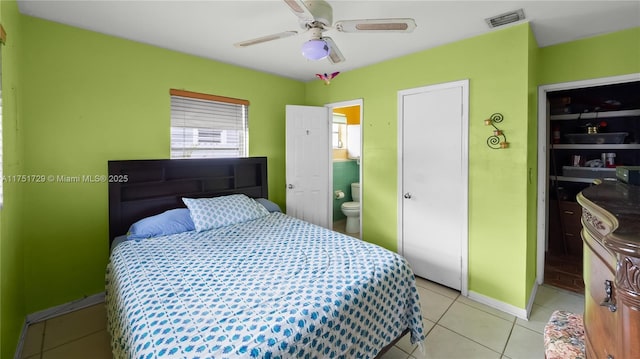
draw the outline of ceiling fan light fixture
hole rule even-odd
[[[312,39],[302,44],[302,55],[306,58],[310,60],[320,60],[326,58],[329,54],[329,47],[325,41],[321,39]]]

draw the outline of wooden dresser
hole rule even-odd
[[[584,246],[585,315],[584,320],[587,358],[636,359],[640,358],[640,186],[627,185],[622,183],[605,181],[607,182],[587,188],[577,196],[577,201],[582,207],[582,235]]]

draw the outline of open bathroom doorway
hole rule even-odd
[[[363,161],[362,150],[363,138],[362,134],[363,114],[363,99],[334,103],[327,105],[331,110],[332,115],[331,132],[332,159],[330,171],[330,187],[333,191],[333,204],[330,208],[333,230],[344,233],[357,238],[362,238],[361,233],[362,189],[362,171]]]

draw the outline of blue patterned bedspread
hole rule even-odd
[[[194,232],[122,243],[113,250],[106,272],[106,298],[109,328],[115,358],[373,358],[408,327],[413,343],[424,341],[424,337],[419,299],[414,276],[405,259],[386,249],[299,220],[281,213],[273,213],[263,218],[210,231]]]

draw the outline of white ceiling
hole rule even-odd
[[[135,1],[113,0],[18,0],[20,13],[135,41],[304,81],[314,79],[315,73],[344,72],[400,56],[493,31],[485,22],[486,18],[522,8],[540,47],[547,46],[601,34],[640,26],[640,1],[430,1],[328,0],[333,8],[333,21],[355,19],[410,17],[415,19],[417,27],[412,34],[341,33],[332,28],[324,34],[333,38],[346,58],[345,63],[331,64],[328,60],[312,61],[303,58],[300,52],[301,44],[308,39],[308,33],[238,49],[232,45],[237,42],[289,30],[299,30],[297,18],[282,0],[234,1],[204,0],[141,0]]]

